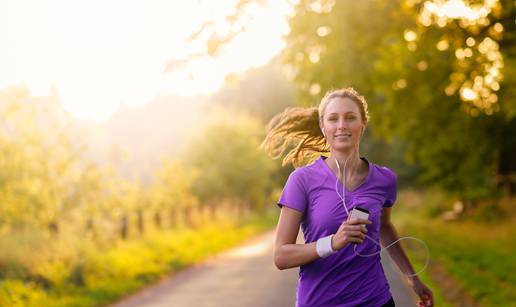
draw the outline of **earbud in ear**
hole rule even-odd
[[[324,137],[325,137],[325,134],[324,129],[321,128],[321,131]]]

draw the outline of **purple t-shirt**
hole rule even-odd
[[[297,293],[296,307],[357,306],[380,306],[388,301],[392,295],[380,261],[380,254],[368,257],[360,257],[355,254],[353,244],[349,244],[344,248],[325,258],[319,258],[312,262],[300,266]],[[305,166],[295,169],[290,175],[285,185],[278,203],[279,208],[283,205],[303,213],[301,225],[306,244],[317,240],[322,237],[336,233],[339,227],[348,217],[341,200],[335,189],[337,177],[325,162],[326,156],[320,156],[317,160]],[[396,200],[397,182],[396,174],[388,168],[377,165],[362,157],[369,165],[368,175],[364,181],[352,191],[346,188],[345,199],[347,208],[350,212],[354,206],[358,205],[369,210],[372,224],[367,225],[368,235],[379,243],[379,236],[382,208],[392,206]],[[367,237],[362,244],[357,245],[356,251],[362,255],[373,254],[381,249]],[[343,194],[341,181],[339,180],[337,187],[339,194]]]

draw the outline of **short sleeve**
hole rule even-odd
[[[394,204],[396,200],[397,196],[397,177],[396,173],[389,169],[388,173],[390,178],[388,182],[387,191],[385,202],[384,201],[383,207],[392,207]]]
[[[283,205],[301,212],[304,213],[307,206],[307,190],[303,178],[303,172],[298,168],[293,171],[289,176],[277,204],[281,208]]]

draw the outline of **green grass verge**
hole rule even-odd
[[[427,216],[428,209],[412,208],[402,196],[397,209],[393,209],[393,219],[400,232],[400,236],[410,235],[420,238],[427,243],[431,254],[430,268],[420,275],[421,279],[427,283],[433,291],[438,306],[451,306],[457,303],[456,298],[454,303],[446,301],[447,293],[452,290],[435,281],[432,264],[441,266],[464,292],[470,300],[481,306],[508,306],[516,301],[516,277],[513,273],[516,268],[513,254],[516,252],[516,229],[514,225],[514,218],[501,220],[495,223],[488,223],[470,220],[445,221],[439,217],[431,218]],[[410,258],[417,268],[422,268],[424,258],[419,255],[424,248],[413,244],[418,247],[413,250],[407,249]],[[433,198],[427,195],[422,203],[431,208]]]
[[[183,228],[167,231],[157,231],[149,232],[143,238],[116,242],[112,247],[99,250],[93,246],[79,258],[70,263],[59,262],[37,263],[38,270],[45,278],[39,280],[27,277],[23,278],[13,278],[5,277],[0,280],[0,306],[103,306],[113,302],[169,274],[199,262],[209,256],[236,245],[243,240],[273,227],[277,221],[277,211],[271,211],[264,215],[254,215],[242,221],[220,220],[207,224],[195,230]]]

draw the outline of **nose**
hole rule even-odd
[[[348,128],[348,124],[345,119],[340,119],[338,122],[338,126],[336,127],[340,130],[344,130]]]

